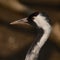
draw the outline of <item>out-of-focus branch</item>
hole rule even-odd
[[[46,4],[47,6],[47,4],[50,5],[60,5],[60,0],[31,0],[33,1],[27,0],[19,0],[24,3],[33,4],[33,5],[36,4],[42,5]]]
[[[19,0],[0,0],[0,5],[1,5],[6,8],[8,8],[14,11],[21,12],[25,12],[28,8],[19,2],[17,1]]]
[[[50,38],[53,42],[55,42],[60,48],[60,24],[59,23],[55,23],[52,27],[52,32]]]

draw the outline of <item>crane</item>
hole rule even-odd
[[[21,23],[22,21],[25,21],[26,23],[28,23],[31,25],[36,29],[37,32],[37,36],[32,44],[26,55],[25,60],[37,60],[38,57],[39,56],[39,53],[41,49],[43,47],[46,41],[46,42],[51,32],[51,30],[52,28],[51,28],[51,23],[50,23],[50,20],[48,16],[46,13],[42,12],[41,13],[37,11],[37,12],[32,13],[31,15],[26,18],[17,21],[15,21],[9,24],[18,24],[18,23]],[[43,33],[41,33],[41,29]],[[42,36],[39,35],[42,34]],[[21,20],[23,20],[21,21]]]

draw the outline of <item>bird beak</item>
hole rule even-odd
[[[33,29],[31,25],[29,23],[27,19],[28,18],[24,18],[16,21],[11,22],[10,25],[18,27],[21,27],[26,29],[26,28],[30,30],[32,30]]]
[[[25,25],[29,25],[28,22],[27,18],[24,18],[16,21],[14,21],[9,24],[14,25],[19,25],[24,24]]]

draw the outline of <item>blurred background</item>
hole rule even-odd
[[[13,25],[15,26],[10,25],[9,23],[23,18],[28,17],[31,13],[36,11],[45,12],[50,16],[53,26],[52,24],[52,30],[51,34],[49,38],[49,40],[46,44],[47,48],[45,47],[42,52],[39,59],[46,60],[44,59],[49,60],[60,60],[60,0],[31,0],[33,1],[29,0],[0,0],[0,60],[24,60],[26,53],[31,44],[36,36],[36,34],[33,28],[29,25],[23,25],[25,24],[21,25],[17,25],[19,26]],[[43,51],[48,53],[46,54],[47,53],[42,53],[44,52]],[[43,59],[41,58],[46,57]],[[48,47],[47,45],[48,43]]]

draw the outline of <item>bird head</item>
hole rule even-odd
[[[25,24],[29,24],[33,26],[34,27],[43,28],[51,24],[51,21],[49,17],[46,13],[42,12],[41,13],[39,11],[35,12],[30,15],[26,18],[21,19],[13,22],[9,24],[22,24],[20,23]]]
[[[42,27],[46,25],[47,24],[51,25],[51,20],[48,15],[44,12],[41,12],[41,14],[38,10],[37,12],[32,13],[34,14],[29,15],[27,19],[29,24],[34,25],[32,26]]]

